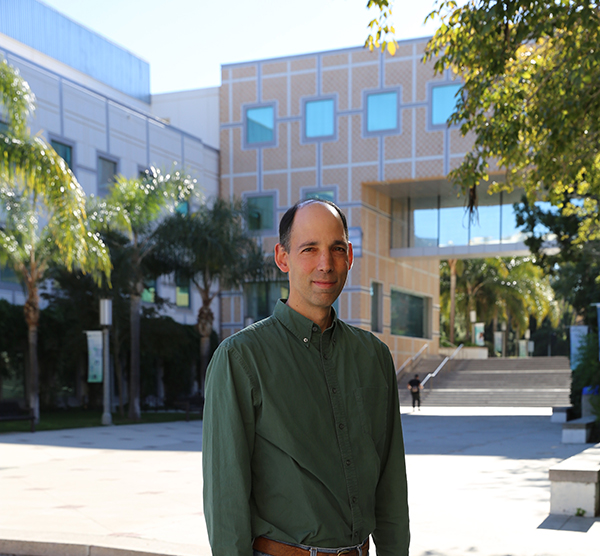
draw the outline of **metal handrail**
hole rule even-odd
[[[449,361],[453,360],[458,353],[462,348],[464,344],[460,344],[452,354],[449,358],[448,355],[440,364],[433,373],[429,373],[422,382],[421,385],[423,386],[431,379],[435,378],[445,365]],[[430,388],[431,390],[431,383]]]
[[[429,348],[429,344],[424,344],[416,354],[412,357],[406,360],[400,367],[396,372],[396,376],[398,380],[399,379],[401,374],[405,369],[407,366],[411,364],[419,358],[425,350]]]

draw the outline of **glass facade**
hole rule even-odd
[[[287,280],[278,281],[262,282],[251,282],[244,284],[245,319],[255,322],[271,315],[279,298],[287,299],[289,292],[289,286]]]
[[[248,226],[249,230],[253,231],[272,230],[274,227],[274,199],[273,195],[266,195],[264,196],[254,196],[246,198],[248,221]]]
[[[426,298],[416,296],[396,290],[392,290],[391,295],[391,333],[395,335],[423,338],[429,337],[427,321],[428,307],[428,302]]]
[[[479,200],[477,214],[471,220],[465,209],[465,198],[448,194],[425,197],[412,197],[393,200],[392,211],[392,249],[415,248],[469,246],[500,244],[511,244],[523,242],[525,235],[517,226],[514,204],[522,201],[522,190],[509,193],[504,192],[492,195],[483,194]],[[546,208],[547,203],[536,203],[539,207]],[[537,233],[548,231],[538,228]]]
[[[309,101],[305,103],[305,136],[308,138],[333,137],[335,132],[334,125],[335,121],[334,112],[334,103],[333,99],[325,99],[323,100]]]
[[[374,132],[390,130],[395,130],[398,126],[398,104],[397,91],[369,94],[367,97],[367,132]]]
[[[50,140],[51,145],[59,156],[63,159],[69,168],[72,168],[72,147],[70,146],[55,140]]]
[[[456,107],[457,99],[456,95],[463,84],[439,85],[431,88],[431,125],[447,125],[447,120],[453,113]]]
[[[107,159],[103,157],[98,157],[98,196],[107,196],[110,185],[114,182],[114,178],[117,172],[117,164],[115,161]]]
[[[18,276],[13,269],[7,266],[3,266],[0,270],[0,282],[14,284],[19,284],[20,280]]]
[[[274,110],[272,106],[266,106],[264,107],[251,108],[246,110],[246,143],[250,145],[273,142],[274,138]]]

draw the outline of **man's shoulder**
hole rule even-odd
[[[220,343],[219,348],[227,350],[232,349],[241,349],[259,345],[264,342],[268,342],[276,332],[279,323],[272,314],[271,316],[254,323],[237,332],[226,338]]]
[[[385,350],[389,350],[387,344],[386,344],[371,332],[347,323],[341,320],[338,320],[338,326],[340,326],[341,332],[349,337],[360,341],[364,343],[369,343]]]

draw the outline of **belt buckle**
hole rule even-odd
[[[345,549],[337,552],[336,556],[340,556],[344,554],[348,554],[352,551],[350,550],[355,550],[354,548],[352,549]]]

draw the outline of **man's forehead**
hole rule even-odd
[[[291,229],[291,239],[294,241],[295,232],[301,232],[303,237],[299,239],[304,243],[310,241],[315,242],[321,232],[334,230],[339,233],[339,239],[343,241],[347,241],[342,220],[339,214],[334,208],[327,204],[319,202],[315,202],[302,206],[297,211]],[[314,236],[313,241],[306,236]]]

